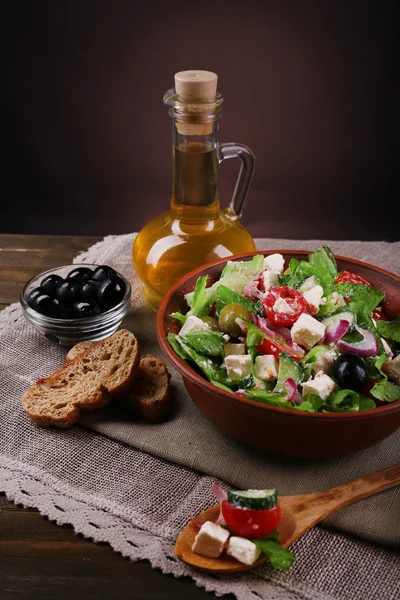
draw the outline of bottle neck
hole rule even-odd
[[[190,222],[203,222],[217,218],[219,211],[219,203],[217,179],[218,171],[217,141],[218,125],[217,119],[208,123],[206,127],[197,127],[196,123],[186,123],[173,115],[173,177],[171,207],[171,217]]]

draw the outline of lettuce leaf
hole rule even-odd
[[[335,259],[331,250],[328,246],[323,245],[320,249],[313,253],[308,256],[308,260],[310,264],[317,266],[322,267],[327,270],[329,274],[334,278],[338,273],[337,267]]]
[[[371,388],[370,393],[376,398],[381,401],[392,402],[400,400],[400,387],[394,383],[389,382],[386,375],[382,380],[378,382]]]
[[[256,278],[263,269],[264,265],[264,255],[255,255],[251,260],[247,261],[227,261],[227,262],[221,274],[221,280],[228,275],[233,275],[241,277],[246,277],[250,281]]]
[[[396,342],[400,342],[400,315],[396,320],[391,321],[377,320],[376,325],[377,329],[382,337],[390,339]]]
[[[201,354],[192,348],[183,338],[176,336],[175,340],[186,354],[188,359],[194,362],[197,366],[206,376],[211,381],[215,381],[226,385],[227,379],[226,371],[220,367],[219,361]]]
[[[232,290],[224,285],[220,285],[217,289],[216,298],[216,314],[219,314],[223,307],[229,304],[234,303],[241,304],[251,312],[255,312],[255,303],[249,300],[240,294]]]
[[[169,332],[167,336],[167,338],[171,346],[178,356],[179,356],[184,360],[185,360],[189,357],[188,355],[183,349],[177,340],[177,335],[170,332]]]
[[[223,337],[223,332],[215,331],[192,331],[183,336],[183,337],[193,349],[202,354],[215,357],[224,355],[224,351],[225,341]]]
[[[258,539],[251,539],[252,542],[267,555],[272,566],[277,569],[284,570],[289,569],[293,564],[295,560],[295,556],[292,552],[285,548],[280,544],[277,531],[276,530],[264,538]]]

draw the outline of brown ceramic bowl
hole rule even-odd
[[[173,311],[188,312],[184,294],[193,291],[197,278],[202,275],[209,275],[209,286],[218,279],[227,260],[223,259],[200,267],[179,280],[167,293],[158,309],[156,323],[157,335],[161,348],[172,364],[182,376],[186,388],[192,400],[203,415],[225,433],[242,442],[259,449],[289,456],[312,458],[331,457],[352,453],[376,444],[396,431],[400,426],[400,401],[380,407],[359,412],[337,413],[305,413],[273,407],[242,398],[215,387],[195,371],[173,351],[167,340],[168,332],[178,333],[179,325],[170,315]],[[347,270],[360,275],[377,288],[386,292],[385,310],[390,319],[400,315],[400,278],[380,268],[352,259],[335,256],[339,270]],[[273,250],[257,252],[266,255],[276,252],[282,253],[288,263],[289,258],[305,259],[309,253],[305,251]],[[254,252],[232,256],[229,260],[242,260],[251,259]]]

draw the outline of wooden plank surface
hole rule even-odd
[[[7,500],[4,494],[0,494],[0,599],[5,600],[68,598],[91,599],[99,598],[118,599],[174,600],[178,599],[205,600],[215,596],[196,587],[191,578],[177,579],[153,569],[148,561],[133,563],[115,552],[106,544],[95,544],[76,534],[71,526],[58,526],[39,514],[35,509],[26,509],[16,506]],[[0,309],[18,300],[20,292],[26,280],[41,271],[58,265],[69,264],[76,255],[85,250],[100,239],[95,237],[15,235],[0,235]],[[233,595],[223,596],[228,600],[233,600]]]

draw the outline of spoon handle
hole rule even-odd
[[[293,497],[286,497],[290,504],[290,509],[296,513],[299,519],[300,530],[303,525],[304,531],[336,511],[362,499],[400,484],[400,463],[385,469],[349,482],[342,485],[314,493]]]
[[[400,484],[400,463],[385,469],[357,479],[339,486],[333,488],[320,493],[324,494],[331,493],[331,497],[327,502],[329,509],[328,514],[362,499]]]

